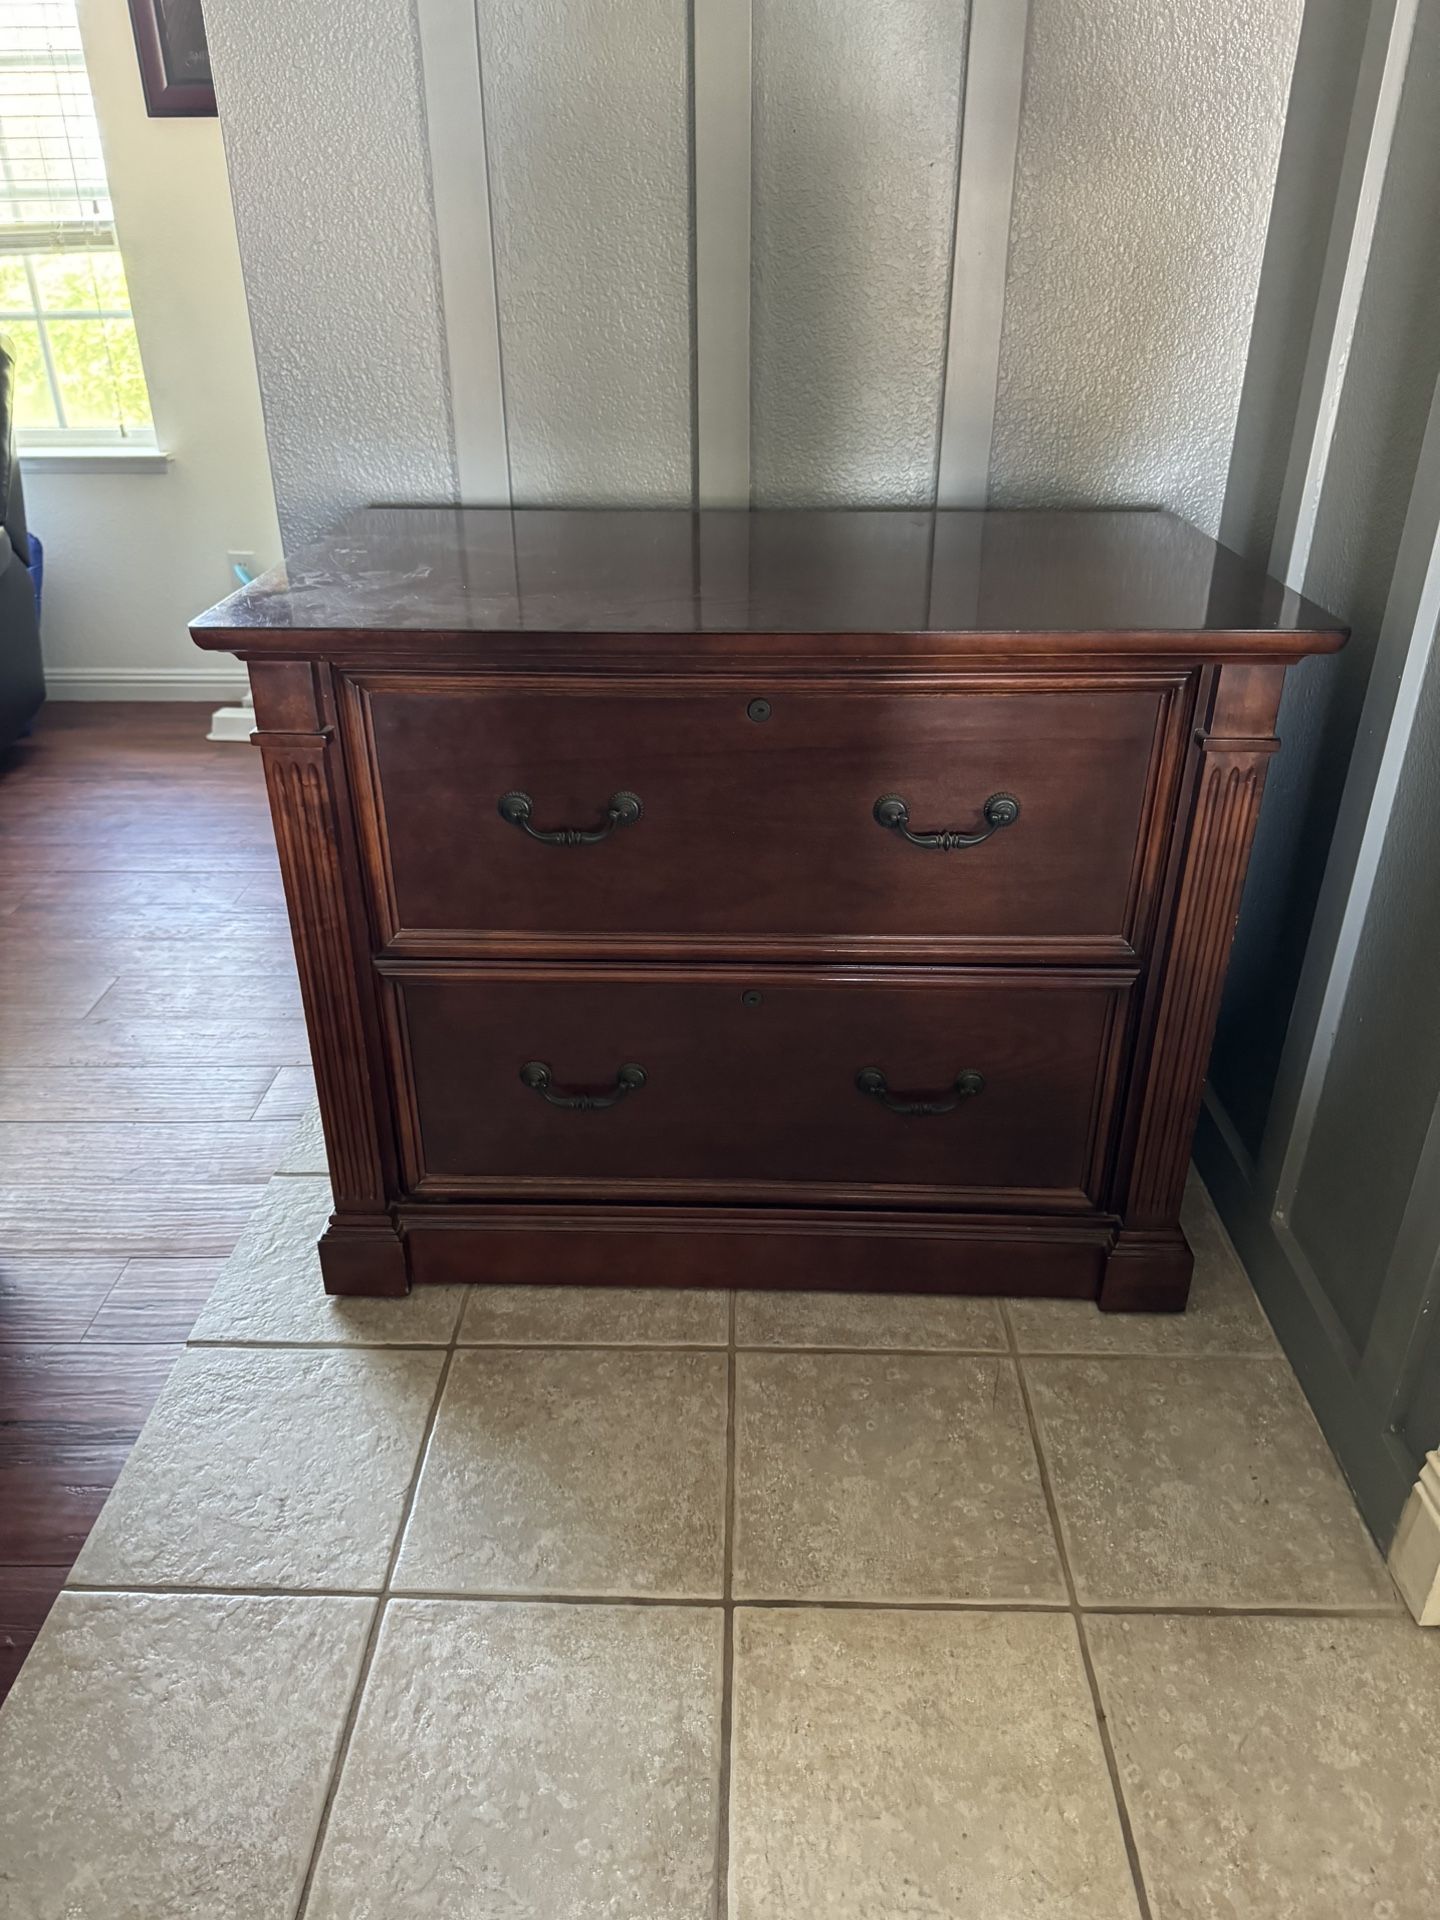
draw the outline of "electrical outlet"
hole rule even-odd
[[[255,577],[260,570],[257,557],[254,552],[240,551],[229,551],[226,556],[229,570],[229,582],[231,590]]]

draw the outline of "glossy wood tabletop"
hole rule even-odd
[[[265,636],[301,632],[569,635],[1008,634],[1254,635],[1257,652],[1283,658],[1340,645],[1342,624],[1171,514],[1155,511],[1015,512],[870,510],[755,512],[736,511],[371,508],[198,618],[192,630],[201,646],[226,647],[234,638],[246,654],[277,650]]]

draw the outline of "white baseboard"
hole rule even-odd
[[[1403,1511],[1389,1555],[1389,1568],[1404,1599],[1420,1626],[1440,1626],[1440,1452],[1430,1452]]]
[[[242,699],[248,690],[243,670],[233,667],[225,668],[111,670],[100,668],[46,668],[47,697],[59,701],[191,701],[221,705]]]
[[[248,698],[239,705],[224,705],[213,712],[207,739],[212,742],[250,743],[256,727],[256,717],[252,699]]]

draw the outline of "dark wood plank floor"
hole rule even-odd
[[[31,738],[0,756],[0,1697],[9,1685],[112,1484],[219,1269],[282,1155],[309,1086],[308,1055],[258,756],[248,745],[207,745],[208,708],[185,705],[62,705],[45,708]]]

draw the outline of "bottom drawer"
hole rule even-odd
[[[1099,974],[743,971],[717,968],[435,969],[393,979],[407,1045],[409,1186],[419,1194],[795,1202],[1095,1207],[1100,1195],[1129,981]]]

